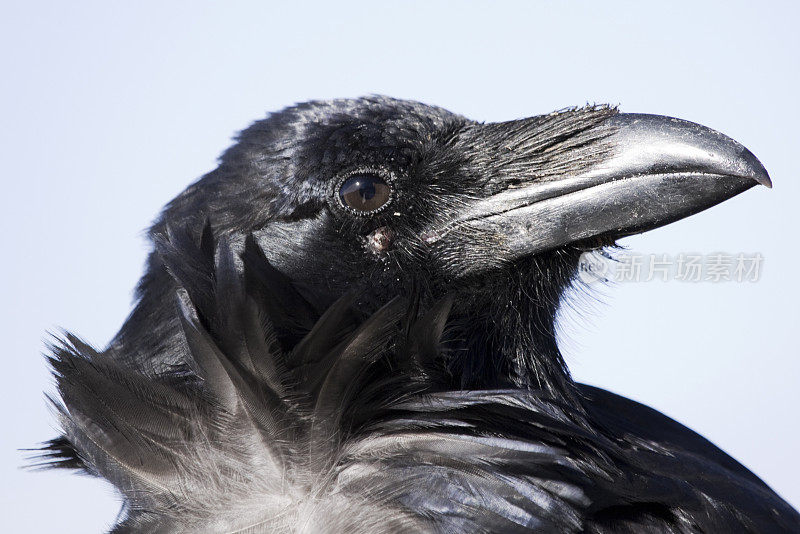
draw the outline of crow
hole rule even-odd
[[[479,123],[437,107],[379,96],[306,102],[273,114],[245,129],[213,170],[171,201],[149,231],[155,245],[138,288],[135,309],[107,348],[99,352],[69,333],[50,348],[59,397],[51,399],[65,434],[42,449],[48,465],[77,468],[109,480],[124,496],[124,512],[112,532],[763,532],[799,532],[800,516],[754,474],[699,435],[652,409],[604,390],[576,383],[570,376],[556,342],[555,318],[566,291],[575,283],[582,254],[614,246],[619,238],[661,226],[705,209],[770,179],[762,164],[744,146],[704,126],[669,117],[620,113],[610,106],[585,106],[509,122]]]

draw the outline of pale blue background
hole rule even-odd
[[[102,346],[124,320],[147,248],[140,235],[164,203],[212,167],[234,132],[268,112],[305,99],[381,93],[437,104],[476,119],[491,121],[517,118],[587,102],[618,103],[624,111],[676,115],[720,130],[749,146],[771,172],[776,188],[752,190],[702,215],[624,242],[633,250],[645,252],[761,252],[765,258],[762,280],[751,284],[638,283],[607,288],[591,313],[570,314],[563,347],[576,377],[648,403],[704,434],[760,475],[795,506],[800,505],[800,434],[797,411],[800,400],[798,253],[800,45],[797,2],[723,2],[485,2],[401,2],[391,8],[337,1],[290,7],[262,2],[5,2],[2,11],[0,76],[2,205],[2,353],[1,527],[4,532],[99,533],[118,512],[113,493],[100,482],[63,473],[28,473],[18,469],[24,458],[18,450],[55,435],[41,391],[52,387],[41,354],[45,332],[65,327]]]

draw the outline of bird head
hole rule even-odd
[[[586,106],[509,122],[479,123],[440,108],[378,96],[367,98],[304,103],[273,114],[244,130],[222,157],[219,166],[171,202],[152,230],[156,236],[177,225],[200,227],[208,219],[217,233],[228,235],[232,242],[253,235],[273,265],[312,293],[336,298],[350,292],[368,313],[398,295],[418,295],[425,299],[454,294],[453,314],[455,354],[469,354],[455,359],[461,385],[489,385],[507,379],[520,386],[564,370],[555,342],[554,319],[562,294],[574,278],[582,252],[614,244],[617,238],[655,228],[708,208],[759,183],[770,187],[768,174],[756,158],[740,144],[704,126],[668,117],[621,113],[607,106]],[[536,363],[535,353],[548,354],[549,364]]]

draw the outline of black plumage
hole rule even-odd
[[[791,532],[800,529],[800,516],[755,476],[703,438],[652,409],[571,380],[555,341],[555,318],[562,294],[573,283],[581,253],[612,245],[618,237],[657,226],[701,210],[769,178],[745,147],[709,130],[673,119],[623,115],[608,107],[588,107],[507,123],[479,124],[437,108],[382,97],[301,104],[253,124],[221,158],[220,166],[170,203],[150,232],[156,245],[139,288],[136,309],[106,351],[97,352],[70,336],[52,351],[65,436],[53,441],[45,452],[55,464],[86,469],[111,481],[124,494],[127,511],[115,532],[404,532]],[[356,210],[339,191],[354,180],[363,205],[376,205],[385,187],[390,193],[375,210]],[[689,151],[669,153],[678,141],[713,154],[709,161]],[[649,153],[647,162],[629,155]]]

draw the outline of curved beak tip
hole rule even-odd
[[[771,179],[766,169],[756,157],[753,153],[746,149],[745,149],[741,159],[745,164],[748,176],[754,180],[759,184],[771,189],[773,187]]]

